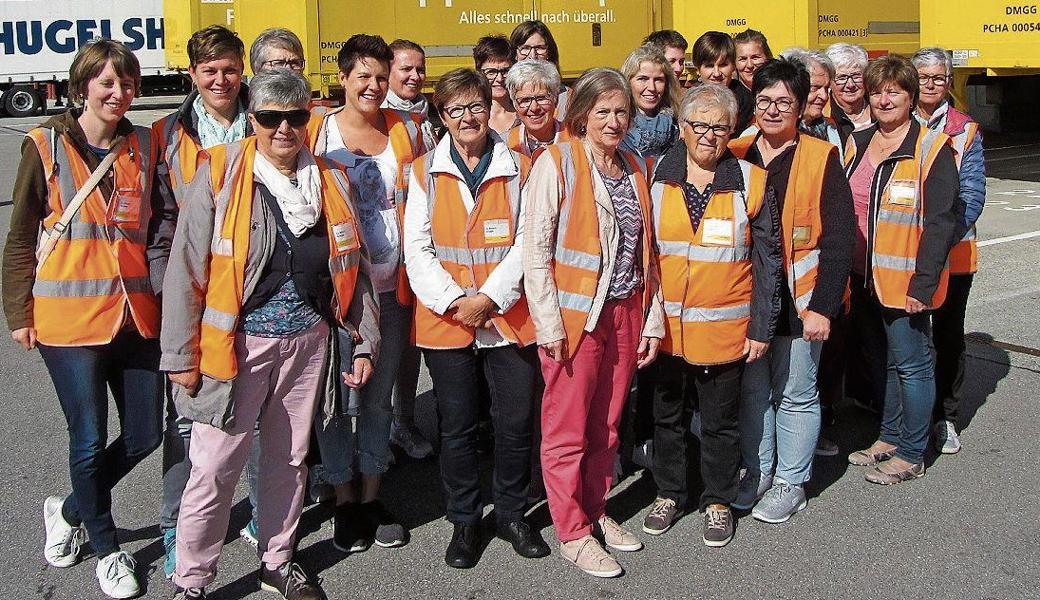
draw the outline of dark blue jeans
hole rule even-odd
[[[930,349],[930,315],[926,312],[911,315],[903,311],[882,308],[882,318],[887,345],[887,384],[881,424],[880,440],[897,446],[896,456],[914,464],[923,462],[928,441],[935,395],[934,363]]]
[[[142,338],[138,333],[123,331],[109,345],[70,347],[38,346],[54,384],[58,399],[67,421],[69,433],[69,460],[72,489],[63,511],[66,516],[82,521],[99,558],[119,549],[111,511],[112,489],[130,471],[160,445],[162,438],[163,377],[158,369],[160,352],[158,340]],[[120,424],[120,434],[108,445],[108,390],[114,398]]]

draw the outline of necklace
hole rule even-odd
[[[894,140],[892,143],[887,145],[882,142],[887,138],[879,129],[877,133],[877,145],[881,154],[886,155],[886,156],[904,140],[906,131],[909,129],[909,122],[905,125],[900,127],[894,131],[892,137]]]

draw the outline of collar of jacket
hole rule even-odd
[[[654,181],[663,181],[682,186],[686,184],[687,174],[687,148],[684,140],[680,139],[662,156],[654,173]],[[727,149],[717,163],[716,169],[712,184],[713,190],[719,193],[744,190],[744,182],[738,159]]]
[[[493,144],[491,162],[481,185],[485,182],[498,177],[513,177],[519,174],[519,168],[506,144],[498,133],[489,129],[489,143]],[[428,170],[430,174],[448,174],[464,182],[466,180],[452,159],[449,146],[453,143],[450,135],[445,135],[430,154]]]
[[[83,107],[73,107],[66,111],[50,118],[43,123],[42,127],[54,129],[56,134],[66,136],[71,140],[82,156],[92,164],[99,164],[100,160],[90,150],[84,131],[78,121],[83,112]],[[124,116],[116,126],[116,137],[112,140],[113,144],[132,133],[134,128],[131,122]]]
[[[198,89],[194,87],[177,110],[178,120],[184,129],[192,138],[197,143],[199,143],[198,124],[197,125],[198,117],[193,109],[193,104],[199,93]],[[244,111],[248,109],[249,103],[249,95],[247,83],[241,83],[238,99]],[[251,122],[247,119],[246,122],[246,138],[254,133]]]
[[[901,159],[911,158],[917,153],[917,143],[921,126],[917,119],[911,115],[910,123],[910,127],[904,139],[898,148],[886,158],[883,162]],[[862,155],[874,134],[878,129],[878,125],[876,122],[868,128],[851,133],[857,149],[857,154]]]

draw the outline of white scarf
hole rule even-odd
[[[274,196],[289,228],[295,237],[299,237],[318,222],[322,214],[322,200],[320,174],[317,166],[309,151],[302,148],[297,157],[297,175],[298,187],[294,186],[288,177],[283,174],[259,152],[255,155],[253,173],[256,179],[265,185]]]
[[[400,97],[393,90],[389,90],[383,104],[383,108],[389,108],[420,114],[426,119],[428,110],[428,104],[425,95],[419,94],[415,100],[407,100]]]

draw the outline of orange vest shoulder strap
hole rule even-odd
[[[210,167],[211,189],[215,192],[220,186],[224,179],[227,163],[227,145],[218,145],[208,149],[208,158]]]
[[[750,218],[756,217],[763,205],[766,190],[767,176],[767,171],[748,162],[743,160],[739,160],[744,184],[747,213]]]
[[[525,183],[532,167],[532,162],[531,158],[514,150],[510,150],[512,155],[519,168],[520,176],[520,183],[522,187]]]
[[[45,178],[49,180],[53,175],[56,162],[56,144],[60,142],[54,128],[36,127],[27,132],[26,136],[34,142],[38,151],[44,168]]]
[[[753,134],[734,139],[729,142],[728,147],[731,152],[740,159],[744,159],[752,144],[754,144],[757,134]]]

